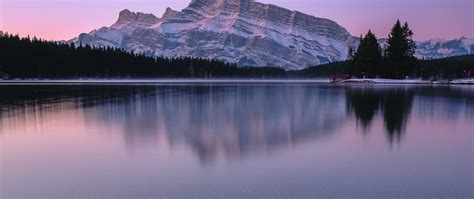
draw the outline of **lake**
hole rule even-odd
[[[474,86],[392,85],[336,85],[306,82],[197,82],[141,83],[98,85],[88,84],[0,85],[0,198],[249,198],[474,198]]]

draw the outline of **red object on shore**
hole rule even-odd
[[[471,70],[469,70],[467,74],[468,79],[469,78],[473,76],[473,71]]]
[[[345,73],[344,76],[345,79],[349,79],[350,78],[350,74],[349,73]]]
[[[345,80],[350,79],[350,74],[346,73],[345,73],[342,75],[339,74],[331,76],[331,82],[335,82],[339,79],[340,80]]]

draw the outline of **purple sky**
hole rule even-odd
[[[370,28],[380,37],[385,37],[396,19],[408,20],[415,33],[415,39],[422,40],[433,38],[444,38],[451,39],[463,36],[474,38],[474,0],[259,0],[265,3],[269,3],[310,14],[319,17],[327,18],[335,21],[346,28],[354,35],[359,35],[366,32]],[[70,39],[83,32],[88,32],[94,29],[113,24],[116,20],[120,10],[127,8],[133,11],[138,11],[150,13],[160,16],[168,6],[178,11],[188,5],[191,0],[0,0],[0,30],[23,35],[38,36],[42,38],[59,40]]]

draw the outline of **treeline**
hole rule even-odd
[[[361,34],[359,45],[355,51],[353,47],[349,51],[349,55],[348,60],[343,64],[343,71],[351,76],[373,78],[378,77],[399,79],[409,77],[422,77],[426,79],[430,78],[435,79],[443,78],[445,79],[466,77],[474,68],[474,63],[471,56],[432,60],[419,60],[414,56],[416,45],[412,38],[414,34],[406,21],[402,26],[401,21],[397,20],[390,33],[386,45],[382,47],[378,42],[377,37],[370,31],[363,37]]]
[[[369,30],[367,34],[363,37],[361,34],[359,45],[354,53],[353,47],[349,50],[349,59],[350,64],[346,71],[357,77],[377,77],[400,78],[413,75],[417,60],[414,56],[416,46],[413,40],[413,33],[406,21],[402,26],[401,21],[397,20],[388,37],[387,43],[384,50],[380,45],[376,36]]]
[[[108,47],[94,47],[87,45],[76,46],[71,44],[48,41],[35,38],[23,37],[0,32],[0,77],[7,78],[120,78],[278,78],[282,78],[286,76],[286,71],[278,68],[264,67],[237,67],[236,64],[231,64],[220,61],[198,58],[184,57],[174,58],[150,57],[140,54],[130,53],[120,49]]]
[[[26,38],[0,32],[0,78],[45,78],[49,79],[90,78],[317,78],[341,75],[352,77],[369,77],[394,78],[417,77],[441,79],[458,78],[466,77],[469,71],[474,71],[474,55],[470,55],[432,60],[419,60],[414,57],[414,44],[411,38],[413,34],[407,24],[403,25],[397,21],[383,50],[380,45],[375,35],[370,31],[361,39],[359,47],[350,51],[348,60],[310,67],[306,69],[294,71],[286,71],[280,68],[272,67],[238,67],[234,64],[213,60],[187,57],[173,58],[151,57],[140,54],[130,53],[120,49],[108,47],[94,47],[87,45],[76,46],[72,44],[48,41],[35,38]]]
[[[433,78],[438,79],[447,79],[464,78],[469,76],[473,78],[474,72],[474,54],[469,55],[459,56],[454,57],[450,57],[441,59],[423,60],[418,60],[415,66],[415,71],[414,76],[422,77],[425,79]]]
[[[466,55],[439,59],[425,60],[415,60],[411,65],[410,73],[406,76],[413,77],[420,77],[424,79],[445,79],[466,78],[470,70],[474,73],[474,54]],[[348,70],[355,66],[351,60],[344,61],[331,63],[310,67],[309,68],[297,71],[290,71],[290,76],[306,78],[316,78],[329,77],[337,75],[342,75],[348,73]],[[374,77],[384,78],[386,76],[378,75]],[[389,66],[380,65],[376,67],[387,67]],[[371,77],[369,74],[364,77]],[[354,75],[357,77],[363,77],[361,76]],[[348,75],[354,76],[350,74]]]

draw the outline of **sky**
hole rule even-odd
[[[344,27],[353,35],[365,34],[370,28],[378,37],[387,37],[389,31],[397,19],[408,21],[414,32],[416,40],[425,40],[435,38],[455,39],[462,36],[474,38],[474,0],[257,0],[264,3],[269,3],[316,16],[331,19]],[[119,12],[124,9],[128,9],[132,11],[150,13],[161,16],[166,8],[170,7],[176,10],[181,10],[189,4],[192,0],[0,0],[0,30],[25,36],[29,35],[51,40],[69,40],[83,33],[105,26],[110,26],[117,20]]]

